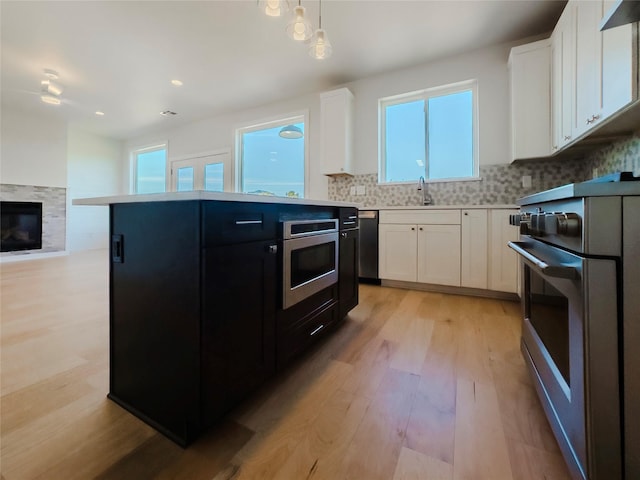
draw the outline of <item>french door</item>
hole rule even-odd
[[[228,190],[231,184],[230,177],[230,155],[229,151],[223,151],[214,153],[201,155],[171,161],[171,185],[172,191],[191,191],[195,190],[216,191],[223,191]]]

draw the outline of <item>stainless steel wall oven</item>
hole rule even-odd
[[[523,267],[522,303],[523,307],[522,352],[540,399],[573,477],[580,479],[640,479],[640,360],[630,350],[640,338],[640,293],[638,276],[640,272],[640,182],[630,174],[617,174],[603,179],[563,187],[520,199],[521,213],[513,216],[510,222],[521,227],[521,240],[509,244],[520,256]]]
[[[338,219],[328,219],[326,220],[299,220],[283,222],[283,309],[288,308],[338,281]]]

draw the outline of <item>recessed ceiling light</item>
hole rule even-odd
[[[171,84],[175,86],[182,86],[183,84],[183,82],[179,80],[175,79],[173,80],[171,80]]]
[[[177,115],[177,113],[169,110],[166,110],[159,113],[162,115],[165,116],[172,116]]]
[[[100,116],[104,116],[105,114],[105,113],[101,111],[97,111],[96,110],[95,115]]]

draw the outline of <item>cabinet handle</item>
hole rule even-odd
[[[571,136],[564,136],[564,140],[567,141],[571,139]]]
[[[411,227],[411,231],[415,231],[415,227]]]
[[[598,115],[593,115],[592,117],[592,121],[598,120],[600,117],[599,113]]]
[[[345,232],[341,233],[341,237],[343,238],[347,238],[347,233],[343,233]]]
[[[587,125],[591,124],[593,121],[593,119],[587,119],[586,122]]]
[[[278,246],[276,245],[269,245],[268,248],[268,253],[272,254],[276,254],[278,251]]]
[[[319,326],[314,330],[310,333],[310,336],[312,336],[314,335],[324,328],[324,324],[322,324]]]
[[[353,220],[354,219],[359,218],[356,216],[348,216],[348,218]]]
[[[235,224],[238,225],[248,225],[257,224],[261,224],[264,222],[261,220],[243,220],[241,221],[235,221]]]
[[[355,221],[345,221],[344,220],[343,225],[352,225],[356,223]]]
[[[423,231],[423,228],[421,227],[418,228],[420,229],[418,230]]]
[[[468,212],[464,212],[464,215],[467,216],[468,216]]]

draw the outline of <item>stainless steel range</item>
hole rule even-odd
[[[640,341],[640,178],[624,172],[577,184],[568,185],[519,199],[521,212],[511,217],[510,224],[520,225],[521,241],[508,244],[520,255],[523,266],[523,323],[521,348],[540,399],[573,477],[580,479],[640,479],[640,356],[637,352]]]

